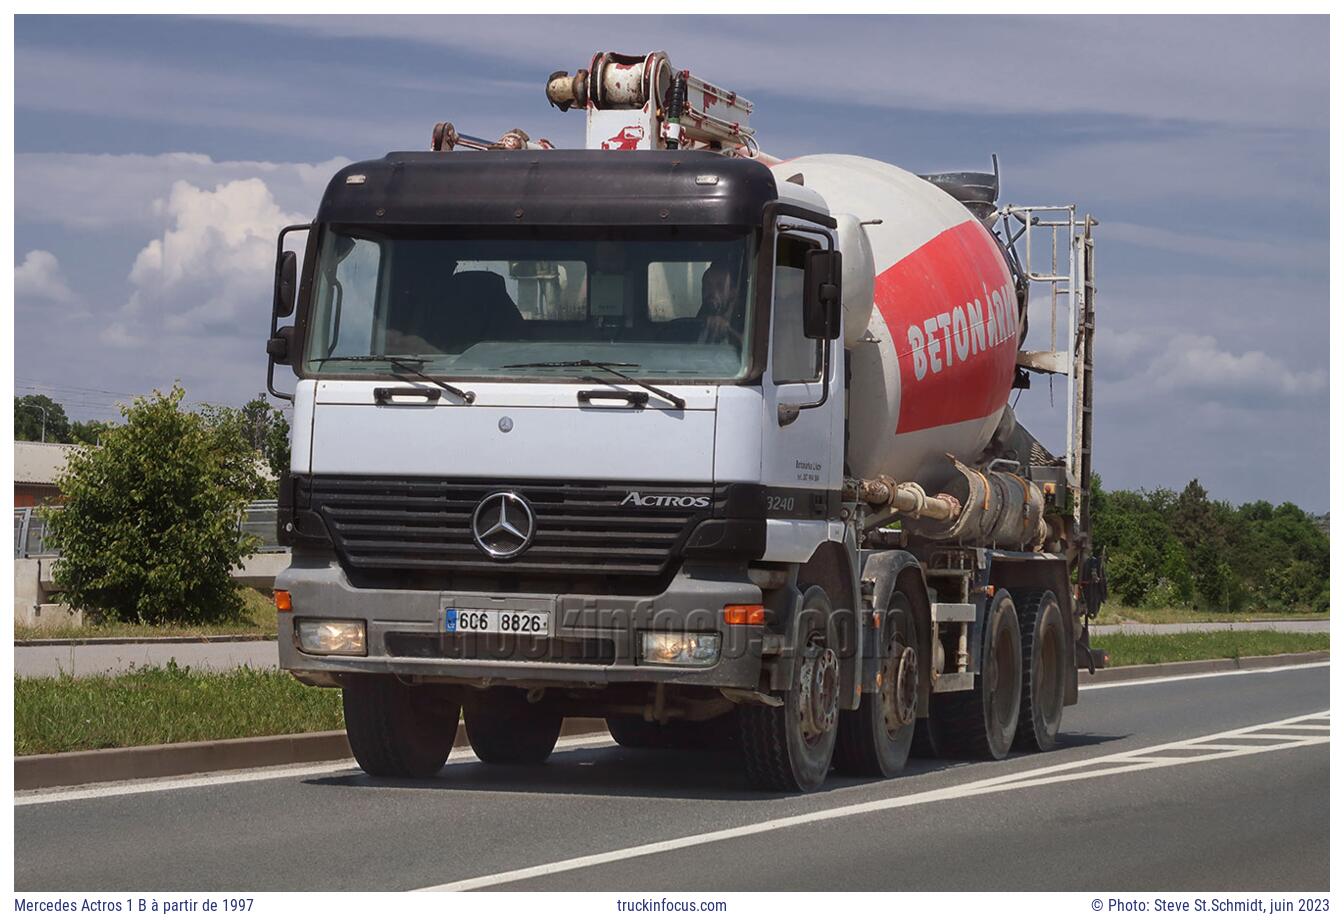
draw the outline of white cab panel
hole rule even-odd
[[[819,520],[768,519],[766,523],[766,548],[763,561],[804,563],[811,559],[817,548],[830,538],[831,530],[829,521]]]
[[[469,406],[446,394],[434,404],[417,397],[397,398],[393,405],[377,405],[372,396],[375,384],[368,381],[325,381],[319,384],[312,433],[312,474],[329,474],[521,479],[546,478],[711,482],[714,453],[714,387],[667,387],[689,403],[680,411],[651,394],[646,408],[636,409],[614,402],[582,407],[576,397],[578,389],[634,389],[603,384],[459,384],[476,392],[477,402]],[[393,381],[377,385],[409,386]]]
[[[316,387],[317,381],[303,379],[296,381],[291,428],[291,447],[290,468],[293,473],[304,474],[311,472],[311,441]]]
[[[738,386],[725,386],[719,390],[716,423],[714,474],[715,481],[720,483],[737,482],[757,483],[761,481],[761,454],[762,394],[760,387]]]

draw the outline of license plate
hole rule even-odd
[[[444,630],[449,633],[493,633],[527,635],[549,635],[550,615],[549,611],[537,611],[466,608],[449,607],[444,610]]]

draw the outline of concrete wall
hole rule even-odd
[[[52,572],[56,558],[54,557],[15,559],[15,583],[14,616],[16,625],[32,627],[59,625],[80,625],[83,621],[82,614],[56,601],[59,591]],[[276,553],[258,553],[244,560],[242,565],[232,573],[232,577],[243,585],[265,592],[271,591],[276,576],[290,563],[289,552]]]
[[[76,626],[83,624],[83,614],[55,600],[56,585],[52,571],[56,559],[50,558],[15,559],[15,626],[39,627]]]

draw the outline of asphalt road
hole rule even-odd
[[[105,673],[119,673],[147,664],[165,665],[171,659],[181,665],[210,670],[226,670],[244,664],[260,668],[278,668],[278,654],[275,640],[199,643],[139,643],[84,645],[15,646],[15,673],[19,676],[57,676],[64,673],[80,676]],[[1129,624],[1091,627],[1094,635],[1104,635],[1118,632],[1145,634],[1216,631],[1225,629],[1240,630],[1269,630],[1283,632],[1329,632],[1329,620],[1280,620],[1272,621],[1221,623]]]
[[[491,769],[459,751],[433,782],[377,782],[342,764],[25,795],[15,805],[15,887],[21,890],[399,890],[441,886],[630,891],[853,889],[1056,889],[1104,892],[1142,890],[1320,890],[1328,888],[1328,720],[1328,666],[1308,667],[1091,687],[1067,714],[1059,750],[995,763],[912,762],[908,775],[889,781],[859,781],[835,776],[821,792],[803,798],[749,792],[729,754],[623,751],[601,736],[570,740],[544,767]]]

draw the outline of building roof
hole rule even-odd
[[[14,483],[30,485],[53,485],[58,475],[64,470],[68,455],[77,446],[69,444],[47,443],[16,441],[14,445]]]

